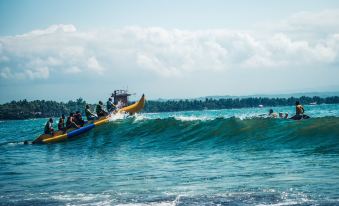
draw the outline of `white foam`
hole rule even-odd
[[[257,206],[278,206],[293,205],[300,205],[301,203],[305,203],[308,201],[304,201],[298,202],[299,201],[288,200],[290,201],[280,202],[282,203],[267,204],[257,204]]]
[[[22,144],[23,146],[24,142],[10,142],[6,144],[9,146],[16,146]]]
[[[176,202],[171,202],[165,201],[167,202],[163,202],[147,203],[148,204],[144,203],[133,203],[121,204],[117,204],[117,206],[175,206],[176,204]]]
[[[214,119],[206,116],[193,116],[195,115],[191,116],[185,116],[181,115],[179,116],[175,116],[173,117],[177,120],[184,121],[201,121],[212,120]]]
[[[134,122],[143,121],[141,120],[152,119],[142,114],[140,114],[136,113],[134,116],[135,120],[134,118]]]
[[[126,117],[129,115],[123,112],[119,112],[115,114],[111,114],[109,118],[109,121],[114,121],[124,119],[128,118]]]
[[[250,119],[255,118],[262,117],[262,114],[254,113],[242,113],[244,114],[236,115],[235,117],[240,119],[241,120]]]
[[[61,194],[53,195],[52,197],[53,199],[65,202],[73,202],[70,204],[66,204],[69,205],[112,205],[111,195],[101,194],[85,194],[79,193],[81,194]]]

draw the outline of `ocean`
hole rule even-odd
[[[142,113],[132,117],[115,117],[107,124],[94,129],[78,138],[60,143],[45,145],[24,145],[23,140],[33,140],[40,134],[47,119],[36,119],[12,121],[0,121],[0,205],[178,205],[339,205],[339,105],[305,105],[306,113],[313,118],[300,121],[284,119],[274,119],[266,117],[269,108],[255,108],[164,113]],[[273,107],[275,112],[287,112],[292,116],[294,107]]]

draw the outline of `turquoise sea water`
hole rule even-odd
[[[109,124],[96,128],[74,140],[48,145],[24,145],[21,141],[34,139],[43,129],[46,119],[0,122],[0,205],[339,205],[339,105],[317,105],[305,107],[311,119],[299,121],[266,118],[260,115],[268,112],[268,108],[262,108],[166,113],[140,114],[131,118],[113,118]],[[293,113],[294,107],[275,107],[275,111]]]

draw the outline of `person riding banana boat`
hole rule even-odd
[[[77,111],[75,115],[74,114],[74,119],[75,123],[81,127],[83,127],[85,123],[85,122],[82,118],[82,113],[81,115],[80,111]]]
[[[106,108],[108,113],[114,112],[117,108],[115,104],[113,103],[112,98],[109,98],[106,104]]]
[[[65,116],[63,113],[60,119],[59,118],[58,126],[58,130],[62,131],[66,131],[65,122]]]
[[[44,134],[48,134],[53,135],[54,133],[53,124],[53,120],[54,119],[50,118],[49,119],[45,125],[44,130]]]
[[[97,119],[98,117],[98,116],[90,111],[90,106],[88,105],[86,105],[85,110],[85,114],[88,121]]]
[[[69,117],[67,119],[66,123],[66,127],[67,129],[74,128],[80,128],[80,126],[76,124],[74,114],[75,113],[71,112]]]
[[[63,141],[69,139],[71,139],[91,130],[93,128],[108,123],[109,119],[110,113],[118,112],[122,112],[130,114],[134,114],[139,111],[143,109],[145,102],[145,97],[143,94],[140,100],[128,106],[122,107],[118,109],[113,103],[111,98],[108,100],[110,104],[108,110],[109,112],[105,111],[103,103],[100,100],[99,103],[96,107],[96,111],[97,115],[90,111],[90,106],[86,105],[85,109],[85,113],[88,121],[87,122],[83,120],[80,111],[77,111],[75,115],[72,111],[67,118],[67,120],[65,123],[65,114],[60,118],[58,124],[58,131],[54,131],[53,126],[53,119],[51,118],[48,120],[44,128],[44,133],[40,135],[34,140],[33,139],[32,144],[47,143],[51,143]],[[25,145],[29,143],[28,141],[25,141]],[[124,105],[121,100],[120,105]]]
[[[80,111],[78,111],[74,114],[72,111],[66,121],[66,127],[65,124],[65,115],[61,115],[63,116],[59,119],[58,126],[58,130],[64,132],[68,129],[74,128],[77,129],[82,127],[85,125],[85,121],[82,118]],[[90,109],[89,105],[86,105],[85,113],[86,115],[87,120],[95,120],[99,115],[99,117],[103,116],[107,116],[108,114],[103,108],[103,104],[100,100],[97,106],[96,111],[98,115],[95,114],[90,111]],[[53,135],[54,131],[53,126],[53,120],[51,117],[47,122],[44,128],[44,134],[48,134]],[[112,98],[109,98],[109,102],[110,102],[112,106],[108,108],[108,101],[107,103],[108,111],[113,111],[115,110],[115,106],[112,102]]]
[[[99,102],[96,107],[96,113],[98,117],[98,118],[107,116],[108,115],[108,111],[107,113],[103,108],[103,104],[102,101],[99,101]]]

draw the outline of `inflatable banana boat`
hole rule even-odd
[[[107,123],[112,114],[109,115],[101,118],[92,122],[89,122],[82,127],[78,129],[70,129],[65,132],[65,133],[61,131],[57,131],[53,134],[55,135],[43,134],[41,135],[32,142],[34,144],[38,143],[45,144],[58,142],[63,141],[68,139],[72,139],[94,128]],[[141,99],[135,103],[126,107],[121,108],[117,113],[121,113],[123,112],[131,114],[133,114],[142,110],[144,106],[145,102],[145,97],[146,96],[142,95]]]

